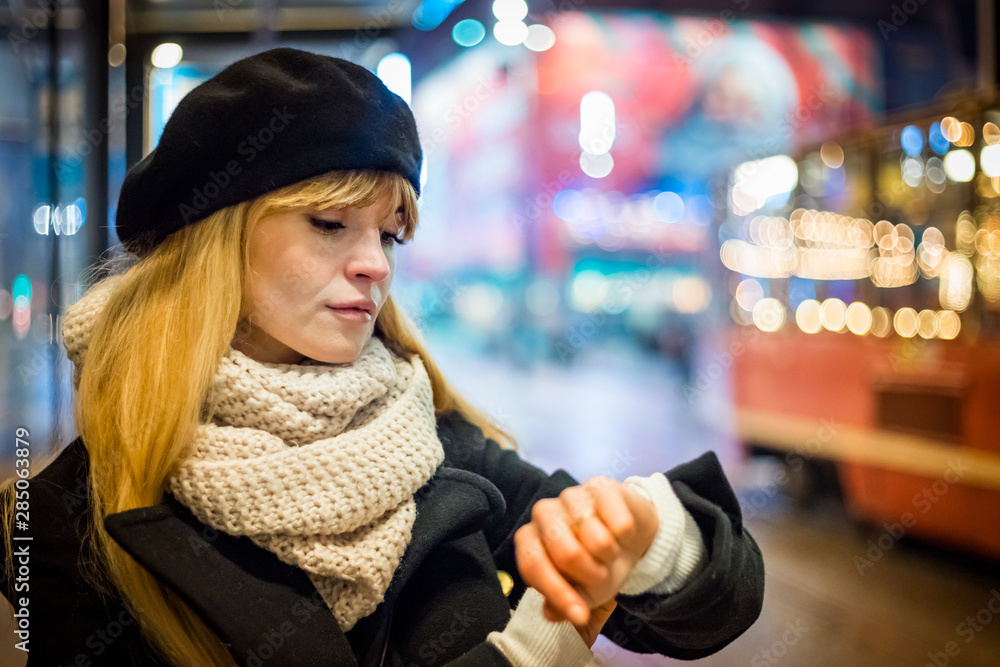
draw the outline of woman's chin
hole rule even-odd
[[[349,365],[354,363],[360,356],[364,345],[363,342],[355,345],[351,344],[345,344],[334,347],[324,346],[316,350],[314,354],[305,354],[309,357],[318,362],[336,365]]]

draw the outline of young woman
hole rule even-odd
[[[601,662],[590,650],[599,632],[628,650],[693,659],[716,652],[742,633],[760,615],[764,565],[719,463],[711,453],[665,473],[618,482],[601,477],[579,484],[562,470],[549,475],[518,458],[511,439],[450,387],[390,294],[396,248],[416,231],[421,149],[410,109],[370,72],[347,61],[280,47],[236,62],[180,100],[155,150],[126,175],[115,222],[129,259],[66,311],[62,338],[75,367],[77,437],[17,495],[30,509],[28,528],[13,523],[14,488],[6,488],[3,546],[9,575],[5,592],[15,609],[27,608],[28,665],[477,665],[540,667]]]

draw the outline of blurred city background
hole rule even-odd
[[[522,455],[546,471],[564,468],[575,476],[651,474],[714,449],[727,469],[765,558],[768,588],[762,618],[743,636],[703,665],[1000,666],[1000,98],[998,94],[997,9],[993,0],[623,0],[356,0],[139,0],[23,2],[0,7],[0,323],[0,473],[12,477],[14,429],[29,430],[34,468],[41,468],[74,438],[70,367],[59,339],[61,313],[87,289],[85,270],[115,249],[115,204],[126,170],[149,152],[182,95],[238,58],[281,45],[342,57],[368,67],[409,102],[417,118],[425,156],[419,230],[399,252],[393,292],[417,323],[445,372],[478,406],[517,437]],[[604,665],[669,665],[679,661],[625,653],[603,639],[595,648]],[[0,665],[24,665],[11,640],[0,645]]]

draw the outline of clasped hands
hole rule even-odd
[[[595,477],[577,486],[566,488],[557,498],[546,498],[535,503],[530,522],[518,529],[514,536],[516,560],[520,574],[527,585],[539,591],[545,598],[543,613],[552,622],[570,620],[588,646],[592,646],[601,629],[615,607],[614,597],[655,538],[659,525],[657,509],[646,495],[632,486],[604,477]]]

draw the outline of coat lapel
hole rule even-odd
[[[304,570],[288,565],[244,536],[233,536],[213,529],[200,522],[184,505],[168,494],[160,504],[107,515],[104,524],[112,538],[140,564],[179,595],[218,634],[241,664],[324,665],[358,665],[350,644]],[[415,494],[417,513],[411,542],[402,559],[381,606],[390,606],[436,544],[482,529],[484,523],[504,514],[503,496],[490,481],[466,471],[441,466],[431,480]]]
[[[505,501],[499,490],[490,482],[477,474],[449,467],[440,467],[433,478],[415,494],[417,513],[413,529],[413,537],[395,573],[385,598],[390,605],[434,547],[443,542],[481,530],[488,521],[497,520],[505,512]]]
[[[169,494],[157,505],[108,515],[103,522],[109,534],[146,569],[180,596],[224,641],[240,664],[258,664],[278,658],[273,664],[302,665],[355,665],[356,661],[346,638],[303,570],[286,565],[272,553],[257,546],[248,537],[228,535],[203,524],[184,506]]]

